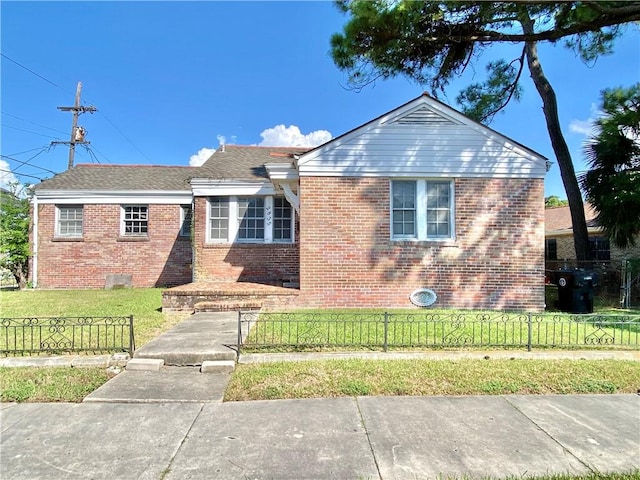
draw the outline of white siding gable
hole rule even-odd
[[[298,166],[300,176],[338,176],[453,177],[545,178],[547,159],[496,132],[473,121],[451,108],[425,94],[398,108],[299,157]]]

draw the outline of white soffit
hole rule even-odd
[[[47,204],[55,203],[56,204],[191,204],[192,200],[192,195],[190,191],[88,191],[42,190],[37,192],[35,196],[38,203]]]
[[[275,195],[276,191],[275,186],[269,181],[259,182],[250,182],[238,180],[223,180],[201,179],[196,178],[191,181],[192,190],[194,196],[222,196],[245,195]]]

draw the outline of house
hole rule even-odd
[[[574,245],[572,221],[570,211],[568,206],[547,208],[545,212],[545,256],[548,270],[554,270],[562,266],[578,267]],[[590,267],[593,262],[619,269],[624,259],[640,257],[640,237],[634,247],[622,249],[610,243],[603,229],[599,225],[596,218],[597,214],[589,203],[585,203],[584,207],[591,252],[594,261],[588,262]]]
[[[536,152],[476,122],[425,94],[314,149],[225,145],[218,149],[202,167],[117,166],[80,165],[36,186],[33,204],[33,284],[45,288],[103,288],[109,281],[143,287],[177,285],[190,282],[225,284],[230,282],[298,286],[297,305],[307,307],[411,307],[410,295],[421,287],[435,293],[439,307],[543,310],[544,304],[544,202],[543,183],[548,161]]]

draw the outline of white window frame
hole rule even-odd
[[[84,205],[80,204],[72,204],[70,205],[56,205],[55,232],[55,236],[61,238],[82,238],[84,233]],[[63,220],[61,217],[61,211],[64,209],[79,209],[81,212],[80,225],[81,223],[81,231],[79,234],[75,233],[71,234],[67,233],[62,233],[60,226],[63,221],[78,221],[76,220],[69,220],[67,219]]]
[[[128,237],[141,238],[149,236],[149,217],[150,219],[149,205],[145,204],[127,204],[125,205],[121,205],[120,235],[123,237]],[[146,208],[146,220],[147,231],[143,233],[126,233],[126,208],[139,208],[141,207]]]
[[[185,225],[185,221],[187,216],[186,211],[188,210],[191,217],[192,222],[193,220],[193,208],[191,204],[181,204],[180,207],[180,224],[179,237],[191,237],[191,222],[187,225]],[[185,231],[185,227],[188,229]]]
[[[445,242],[455,240],[455,193],[454,182],[452,179],[432,178],[395,178],[390,180],[390,194],[389,198],[390,218],[390,236],[392,241],[422,241]],[[416,225],[414,236],[402,235],[394,235],[393,226],[393,185],[394,181],[401,182],[413,181],[416,185],[416,202],[415,206],[416,216]],[[449,183],[449,235],[445,236],[429,236],[427,233],[427,184],[432,182],[437,183]]]
[[[274,211],[274,196],[270,195],[254,195],[264,199],[264,238],[258,239],[239,239],[238,236],[240,222],[238,218],[238,199],[244,199],[252,196],[248,195],[234,196],[218,196],[210,198],[216,198],[226,199],[228,203],[228,233],[227,238],[221,239],[211,237],[211,199],[207,199],[206,240],[207,244],[225,244],[230,243],[253,244],[269,244],[273,243],[286,244],[293,244],[295,241],[295,210],[291,207],[292,212],[291,219],[291,239],[273,239]]]

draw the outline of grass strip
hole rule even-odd
[[[25,367],[0,367],[0,402],[81,402],[84,397],[105,383],[109,378],[106,369],[94,368],[46,367],[41,368]]]
[[[345,359],[292,362],[282,362],[238,365],[226,390],[224,401],[235,401],[379,395],[491,395],[514,394],[588,394],[636,393],[640,387],[640,363],[632,361],[606,360],[500,360],[383,360]]]

